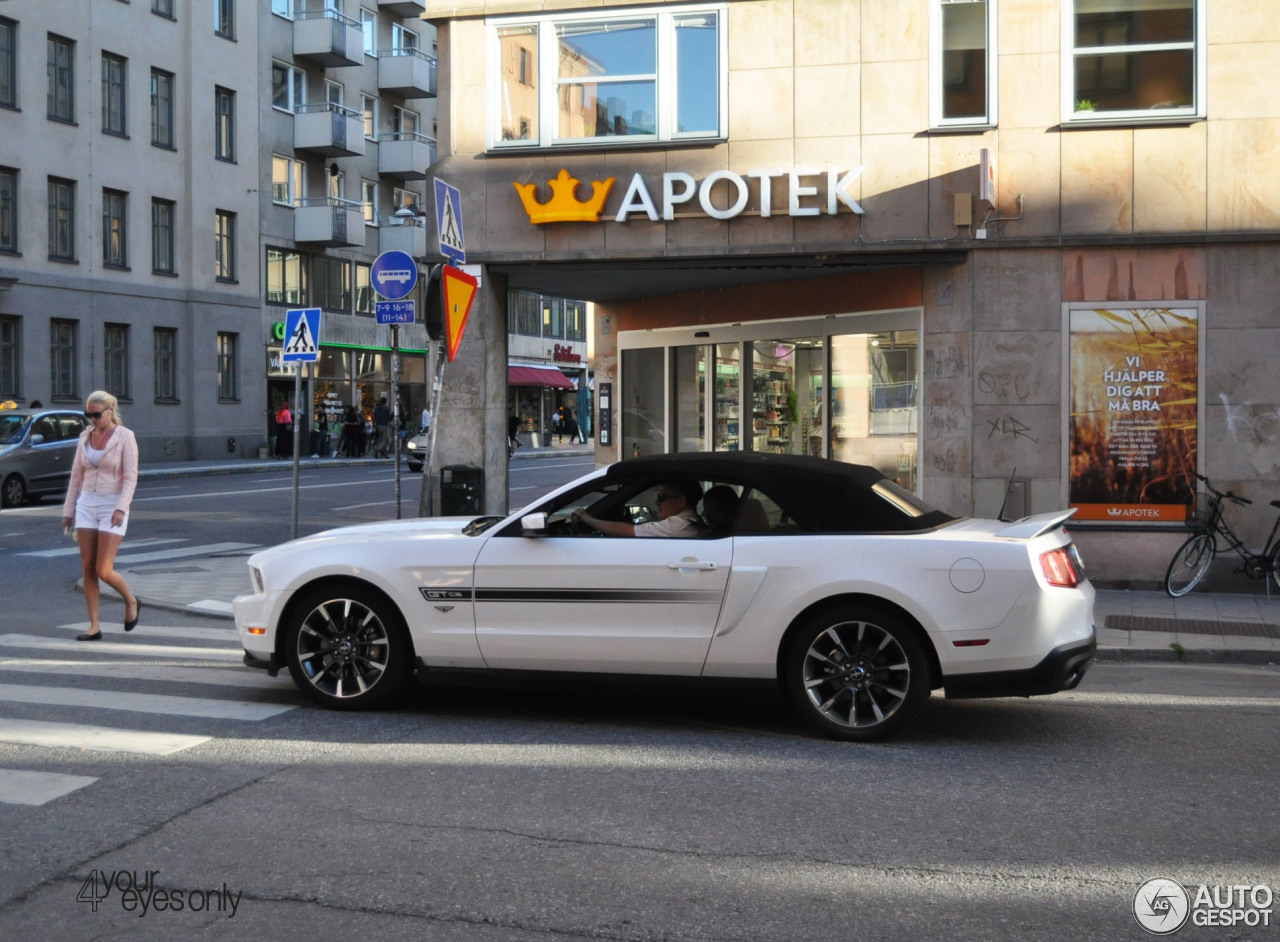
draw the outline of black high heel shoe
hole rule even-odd
[[[96,641],[102,639],[102,634],[100,630],[99,631],[89,632],[87,631],[75,637],[77,641]]]
[[[131,632],[137,625],[139,620],[141,609],[141,604],[140,600],[135,600],[136,606],[135,615],[133,619],[124,622],[123,628],[125,632]]]

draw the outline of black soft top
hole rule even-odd
[[[779,504],[802,530],[810,532],[899,532],[931,529],[957,519],[927,505],[892,482],[873,467],[814,457],[755,452],[701,452],[664,454],[629,459],[610,465],[605,474],[609,479],[693,480],[735,484],[757,489]]]

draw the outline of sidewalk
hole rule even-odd
[[[1098,589],[1095,610],[1100,660],[1138,660],[1270,664],[1280,663],[1280,590],[1271,594],[1194,593],[1174,600],[1161,591]],[[148,609],[176,611],[230,619],[232,599],[250,590],[246,553],[137,564],[123,568],[131,587]],[[225,461],[149,463],[139,472],[142,478],[292,470],[292,460],[229,459]],[[592,455],[593,443],[565,443],[520,448],[512,458],[513,463],[534,459]],[[361,458],[304,458],[298,463],[307,469],[340,465],[391,465],[387,459]],[[112,596],[110,588],[103,586],[104,595]]]

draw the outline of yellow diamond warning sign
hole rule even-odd
[[[446,349],[449,362],[454,361],[479,282],[473,277],[450,265],[444,265],[441,273],[445,328]]]

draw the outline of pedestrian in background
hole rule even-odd
[[[356,457],[362,452],[363,422],[356,408],[352,405],[348,407],[344,417],[341,436],[341,446],[342,454],[346,457]]]
[[[276,457],[282,459],[292,457],[293,450],[292,446],[293,418],[286,400],[280,406],[276,413],[275,419],[277,427]]]
[[[374,409],[373,416],[373,421],[375,437],[373,447],[374,456],[380,458],[386,458],[390,443],[388,435],[388,428],[392,418],[392,413],[387,401],[387,397],[383,394]]]
[[[118,593],[126,605],[123,626],[126,633],[136,627],[140,613],[140,602],[114,567],[116,556],[127,528],[128,514],[138,479],[138,446],[133,432],[123,426],[116,397],[105,391],[92,392],[86,401],[85,414],[91,425],[80,436],[72,466],[69,485],[63,507],[62,522],[65,531],[74,524],[82,562],[83,588],[90,621],[89,630],[77,636],[77,641],[101,640],[99,614],[100,582],[104,582]]]
[[[508,431],[509,457],[520,445],[518,434],[522,422],[515,414],[508,417]]]

